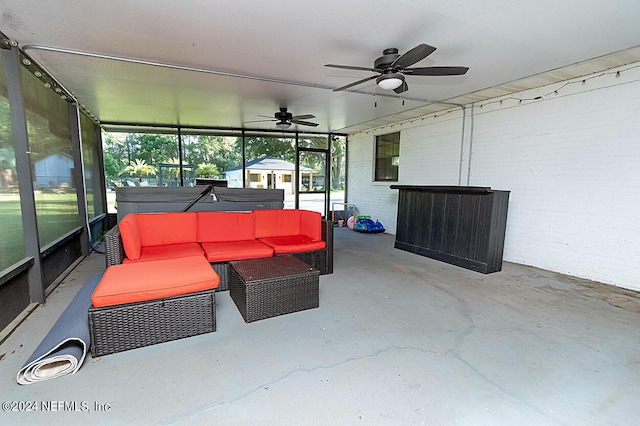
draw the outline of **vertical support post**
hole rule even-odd
[[[10,107],[10,113],[19,187],[19,191],[23,224],[23,230],[26,256],[33,258],[34,262],[28,273],[29,289],[30,298],[32,302],[43,303],[45,299],[42,268],[33,181],[31,170],[31,166],[26,115],[20,80],[20,66],[19,50],[16,46],[8,50],[1,50],[4,57],[8,96]]]
[[[471,103],[470,129],[469,144],[469,150],[467,170],[467,176],[466,185],[469,186],[470,184],[470,180],[473,145],[474,129],[475,114],[474,113],[474,103]]]
[[[345,177],[344,184],[344,202],[348,202],[348,185],[349,179],[348,181],[349,173],[349,167],[348,144],[349,146],[348,136],[345,136],[344,154],[345,158],[345,166],[344,173]]]
[[[79,112],[76,104],[71,103],[68,105],[69,117],[69,128],[72,147],[72,155],[74,163],[74,171],[73,176],[75,189],[76,189],[78,213],[78,224],[83,228],[80,238],[81,254],[86,257],[89,253],[89,243],[91,239],[89,226],[86,199],[86,185],[84,177],[84,168],[82,148],[82,141],[79,117]]]
[[[464,158],[463,160],[464,152],[464,143],[466,114],[466,110],[464,106],[461,106],[462,114],[462,124],[461,135],[460,154],[459,167],[458,186],[462,186],[462,173]]]
[[[107,188],[106,185],[106,181],[104,163],[104,156],[102,138],[102,133],[100,128],[97,124],[92,122],[92,123],[96,128],[96,132],[97,136],[96,140],[90,142],[97,144],[97,155],[100,184],[100,188],[102,188],[100,196],[102,205],[102,210],[108,218],[108,209],[106,193]],[[108,228],[108,221],[103,222],[103,229]]]
[[[327,148],[324,154],[325,156],[325,206],[324,210],[325,214],[324,216],[328,221],[329,217],[330,202],[331,178],[331,160],[332,162],[331,151],[332,146],[331,133],[327,137]]]
[[[179,167],[180,183],[180,187],[184,187],[184,180],[183,161],[182,140],[182,134],[181,129],[179,126],[177,130],[178,140],[178,153]]]
[[[246,177],[247,179],[246,172],[246,149],[245,132],[246,131],[242,130],[242,187],[246,189]]]
[[[296,154],[295,167],[294,202],[294,208],[299,210],[299,191],[301,182],[300,181],[300,162],[299,139],[299,135],[297,131],[295,134],[295,150]]]

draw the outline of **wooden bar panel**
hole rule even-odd
[[[394,247],[483,273],[501,271],[508,205],[509,191],[499,191],[484,187],[420,186],[392,185],[391,189],[399,189],[396,241]]]

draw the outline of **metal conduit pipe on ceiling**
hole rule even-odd
[[[467,186],[469,186],[470,182],[471,165],[472,153],[473,138],[474,128],[474,103],[472,103],[471,106],[471,116],[470,120],[471,122],[470,126],[469,149],[468,161],[467,174]]]
[[[462,118],[461,139],[460,150],[459,167],[458,182],[458,186],[462,186],[462,174],[463,160],[464,152],[463,154],[464,144],[464,140],[466,120],[466,112],[465,105],[451,102],[441,101],[443,102],[434,102],[440,104],[447,105],[451,105],[460,108],[462,112]],[[467,177],[467,187],[469,183],[468,176]]]
[[[22,47],[25,52],[32,49],[77,55],[132,63],[146,65],[196,72],[225,76],[263,81],[281,84],[291,85],[328,90],[333,91],[334,87],[322,85],[278,79],[267,77],[237,73],[171,64],[164,63],[132,58],[82,51],[72,49],[36,44],[28,44]],[[463,114],[461,142],[461,154],[458,184],[461,185],[461,176],[465,123],[466,113],[464,105],[442,101],[434,101],[426,99],[416,98],[379,93],[374,93],[357,90],[347,90],[348,92],[372,96],[379,96],[413,101],[430,104],[437,104],[450,105],[461,108]],[[70,93],[63,85],[59,84],[63,88]],[[41,64],[37,64],[44,69]]]
[[[83,51],[73,49],[37,44],[27,44],[22,47],[23,51],[32,50],[39,50],[83,56],[145,65],[188,71],[231,77],[269,82],[274,83],[299,86],[333,91],[335,87],[328,86],[324,85],[279,79],[269,77],[238,73],[173,64],[152,61],[134,58]],[[344,90],[348,92],[372,96],[377,96],[408,100],[430,104],[443,102],[427,100],[429,99],[414,98],[381,93],[368,92],[357,90]]]

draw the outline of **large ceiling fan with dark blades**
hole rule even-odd
[[[274,119],[268,116],[258,115],[261,117],[270,118],[267,120],[261,120],[249,121],[245,123],[266,122],[276,122],[276,127],[283,129],[289,128],[291,124],[295,124],[315,127],[319,125],[318,123],[310,122],[305,120],[315,118],[315,116],[311,114],[298,115],[294,116],[292,113],[288,112],[287,107],[280,107],[278,112],[274,113]]]
[[[326,67],[374,72],[378,74],[363,79],[335,89],[332,91],[341,91],[366,82],[370,80],[376,79],[376,83],[383,89],[388,90],[393,90],[398,94],[408,90],[408,86],[405,80],[405,75],[416,76],[444,76],[463,75],[468,71],[469,67],[457,66],[438,66],[410,68],[411,66],[425,58],[434,52],[436,48],[423,43],[401,55],[398,53],[398,49],[394,48],[385,49],[382,56],[376,59],[372,68],[345,65],[325,64]]]

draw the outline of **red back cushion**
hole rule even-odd
[[[202,243],[211,242],[223,242],[255,240],[255,230],[254,215],[250,212],[197,212],[198,222],[197,241]]]
[[[118,224],[126,256],[128,258],[132,260],[139,260],[141,253],[141,240],[136,217],[136,214],[127,214]]]
[[[253,213],[255,216],[255,234],[256,238],[261,238],[277,236],[300,235],[300,210],[279,210],[254,210]]]
[[[197,216],[195,212],[176,212],[174,213],[161,213],[139,214],[136,215],[142,246],[157,246],[169,244],[173,244],[197,242]]]
[[[322,241],[322,231],[321,224],[322,218],[320,213],[318,212],[303,210],[301,210],[300,218],[301,222],[300,229],[300,234],[305,235],[311,238],[316,241]]]

